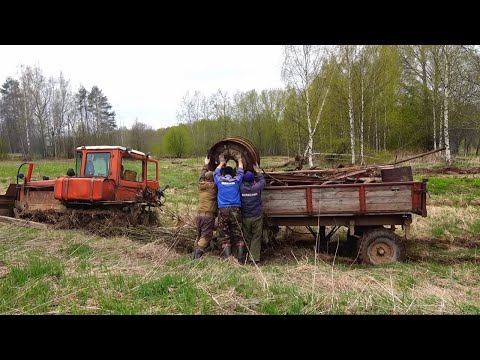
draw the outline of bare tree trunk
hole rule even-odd
[[[451,155],[450,151],[449,132],[448,124],[449,106],[449,78],[450,74],[449,73],[450,69],[448,61],[446,50],[444,54],[445,60],[445,71],[444,102],[444,120],[443,129],[445,141],[445,159],[450,166],[451,164]]]
[[[361,76],[361,108],[360,129],[360,160],[362,165],[364,165],[364,121],[365,117],[364,112],[364,86],[363,71],[362,69]]]
[[[311,122],[309,118],[310,117],[307,117],[308,121],[309,139],[307,148],[304,156],[306,155],[308,150],[309,167],[313,167],[313,139],[315,134],[316,134],[325,103],[327,97],[330,89],[330,83],[327,87],[324,98],[323,99],[319,109],[317,115],[313,129],[311,126]],[[309,99],[307,94],[307,109],[311,108],[310,107],[310,104]]]
[[[351,154],[352,164],[355,164],[355,142],[354,123],[353,106],[351,76],[351,70],[349,66],[348,73],[348,82],[349,80],[348,89],[348,102],[349,114],[350,134],[350,138]]]
[[[444,102],[441,106],[441,112],[439,122],[439,148],[443,148],[444,146],[444,134],[443,130],[444,118]]]
[[[438,149],[437,148],[437,128],[436,130],[437,122],[437,116],[436,112],[437,98],[438,85],[437,76],[438,76],[437,71],[437,67],[436,63],[434,63],[433,76],[434,80],[433,85],[432,115],[433,115],[433,134],[434,150]]]
[[[386,140],[387,122],[387,105],[385,101],[385,113],[383,135],[383,146],[385,152],[386,150]]]
[[[31,148],[29,132],[30,132],[28,117],[27,108],[27,100],[26,87],[25,89],[26,84],[24,82],[23,88],[24,86],[24,108],[25,124],[26,140],[27,146],[26,153],[25,155],[29,156],[31,152]]]
[[[300,156],[301,152],[301,140],[300,129],[300,125],[297,121],[297,129],[298,145],[298,153]]]
[[[52,130],[52,136],[53,148],[54,154],[53,154],[55,159],[57,159],[57,140],[55,136],[55,134]]]
[[[436,125],[436,117],[435,100],[435,96],[434,94],[433,109],[433,134],[434,150],[438,149],[437,148],[437,142]]]
[[[374,113],[375,131],[375,148],[378,153],[380,150],[378,128],[378,121],[376,104],[374,101]]]

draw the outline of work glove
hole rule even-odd
[[[230,150],[231,157],[236,161],[238,162],[238,161],[242,160],[241,153],[238,151],[234,150]]]
[[[256,173],[260,173],[261,171],[261,170],[258,164],[256,162],[253,166],[253,168]]]
[[[225,163],[226,161],[225,162],[225,157],[223,153],[222,152],[219,156],[219,163]]]
[[[207,165],[208,165],[210,161],[207,155],[204,160],[204,164]]]

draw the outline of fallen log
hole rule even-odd
[[[395,165],[412,160],[418,158],[426,156],[437,152],[442,151],[446,149],[445,147],[442,148],[434,150],[424,153],[408,158],[398,161],[388,164],[390,165]]]
[[[15,224],[20,226],[33,228],[40,229],[46,229],[49,227],[45,224],[32,221],[5,216],[0,216],[0,223]]]
[[[341,168],[337,169],[328,169],[308,170],[302,170],[282,171],[271,171],[265,172],[268,174],[279,175],[286,174],[284,175],[295,174],[311,174],[332,173],[336,173],[341,172],[348,171],[349,168]],[[355,168],[358,169],[358,167]]]

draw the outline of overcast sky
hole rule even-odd
[[[177,123],[176,114],[180,107],[180,102],[188,90],[191,94],[197,89],[207,96],[221,89],[228,92],[230,96],[236,91],[259,90],[284,87],[280,77],[282,57],[282,47],[275,45],[215,45],[209,46],[197,45],[193,46],[179,45],[96,45],[48,46],[44,45],[28,46],[23,45],[11,46],[0,45],[0,80],[2,84],[8,76],[18,78],[21,64],[40,67],[46,76],[58,76],[61,70],[70,83],[75,92],[81,83],[89,91],[94,84],[98,86],[108,98],[116,113],[118,124],[129,126],[137,119],[155,128],[166,127]]]

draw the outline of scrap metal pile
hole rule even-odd
[[[396,167],[397,164],[438,151],[434,151],[412,157],[392,164],[379,166],[353,166],[324,169],[314,169],[302,170],[303,166],[306,162],[304,158],[298,155],[281,166],[283,167],[291,165],[295,167],[291,170],[275,171],[270,171],[263,169],[268,186],[320,185],[364,183],[370,183],[404,181],[413,181],[412,171],[411,167]],[[218,159],[221,154],[229,160],[237,162],[235,158],[232,154],[240,154],[243,160],[244,170],[254,172],[253,166],[256,161],[260,166],[260,155],[254,144],[247,139],[240,137],[227,137],[218,142],[208,151],[207,155],[210,160],[209,169],[214,170],[218,164]]]
[[[303,185],[320,185],[337,184],[360,183],[369,183],[382,182],[382,170],[393,169],[393,166],[369,166],[367,167],[355,166],[345,167],[329,169],[307,170],[281,171],[265,172],[266,180],[269,185],[280,186]]]

